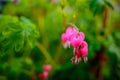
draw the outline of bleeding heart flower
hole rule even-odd
[[[64,48],[70,47],[70,41],[69,41],[67,36],[64,32],[61,37],[63,46],[64,46]]]
[[[67,37],[65,33],[63,33],[61,37],[62,41],[63,44],[67,42]]]
[[[85,36],[83,32],[79,32],[77,28],[75,27],[68,27],[66,30],[66,32],[62,34],[61,38],[62,40],[63,46],[66,48],[72,46],[74,47],[73,53],[74,57],[72,57],[71,61],[72,59],[72,63],[77,64],[80,62],[81,62],[83,56],[84,60],[84,62],[87,62],[88,49],[88,45],[87,42],[84,41]]]
[[[70,42],[72,38],[76,35],[77,35],[78,31],[75,27],[70,27],[68,28],[67,28],[66,32],[67,38]]]
[[[79,37],[80,35],[83,41],[85,37],[85,36],[83,32],[79,32]]]
[[[88,46],[87,42],[83,41],[81,45],[80,51],[81,51],[83,57],[86,57],[88,53]]]
[[[76,48],[80,46],[83,40],[82,36],[80,36],[76,35],[76,37],[75,35],[71,41],[72,46]]]
[[[68,27],[70,28],[67,28],[66,32],[62,34],[61,38],[62,42],[62,43],[64,47],[65,48],[69,47],[70,49],[71,44],[71,40],[78,32],[78,30],[77,29],[73,27]]]

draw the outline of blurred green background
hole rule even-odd
[[[52,70],[50,71],[49,76],[46,80],[120,80],[120,0],[0,0],[0,80],[41,80],[39,76],[43,71],[43,64],[49,64],[52,66]],[[72,58],[73,54],[73,48],[64,49],[61,43],[61,35],[69,25],[69,23],[75,24],[79,30],[85,33],[85,41],[87,41],[89,46],[88,47],[89,51],[88,56],[88,62],[87,64],[82,61],[82,62],[76,65],[71,63],[70,59]]]

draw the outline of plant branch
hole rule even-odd
[[[36,42],[36,45],[41,51],[48,61],[50,61],[54,66],[55,64],[55,63],[52,59],[47,50],[45,49],[43,45],[38,42]]]

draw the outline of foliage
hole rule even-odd
[[[24,47],[27,47],[28,44],[30,47],[33,47],[34,44],[37,37],[38,37],[38,33],[34,24],[31,23],[28,19],[24,17],[20,17],[20,20],[18,17],[6,16],[1,15],[0,18],[0,25],[1,23],[0,29],[1,27],[0,36],[0,43],[1,47],[0,51],[1,51],[0,53],[1,55],[6,53],[7,54],[13,51],[17,51],[15,52],[21,51],[27,48]]]
[[[43,72],[42,66],[48,63],[52,65],[52,69],[49,75],[48,80],[88,80],[88,79],[93,80],[99,79],[100,80],[106,79],[113,80],[120,80],[120,43],[120,14],[120,1],[114,0],[12,0],[14,1],[9,0],[5,0],[5,4],[2,0],[0,2],[0,14],[1,12],[0,19],[0,80],[40,80],[39,76],[37,76]],[[85,34],[85,40],[88,44],[88,62],[86,65],[83,61],[77,65],[72,64],[70,60],[73,55],[73,51],[72,48],[68,49],[64,49],[61,43],[61,35],[67,27],[71,26],[71,24],[77,26],[77,28]]]

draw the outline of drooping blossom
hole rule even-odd
[[[75,34],[71,40],[71,42],[72,46],[76,48],[80,46],[82,43],[84,39],[84,34],[82,32],[78,32],[76,35]]]
[[[83,57],[86,57],[88,53],[88,46],[87,42],[83,41],[81,45],[81,49],[80,49]]]
[[[71,41],[74,36],[78,33],[78,30],[77,29],[73,27],[68,27],[70,28],[67,28],[66,32],[62,34],[61,39],[62,39],[62,43],[64,47],[65,48],[69,47],[69,49],[71,45]]]
[[[70,60],[72,60],[72,63],[79,64],[77,63],[81,62],[82,58],[84,58],[84,62],[87,63],[87,59],[88,51],[88,46],[87,42],[83,41],[81,45],[77,48],[74,48],[74,52],[72,53],[74,53],[74,57]]]
[[[65,32],[66,33],[63,33],[61,37],[62,43],[65,48],[69,47],[69,49],[72,45],[73,49],[74,47],[73,54],[74,55],[71,60],[73,62],[71,63],[78,64],[80,61],[81,63],[81,61],[83,57],[85,64],[87,61],[88,50],[88,46],[87,42],[84,41],[85,37],[84,33],[83,32],[79,32],[77,28],[75,27],[68,27]]]

